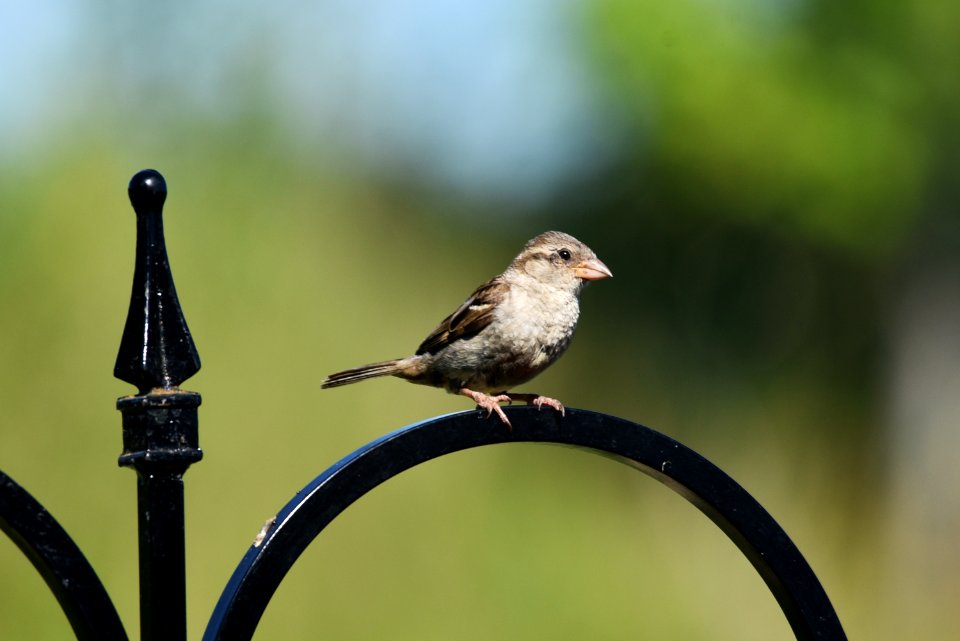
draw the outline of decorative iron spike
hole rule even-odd
[[[200,369],[200,359],[180,306],[169,265],[163,232],[162,209],[167,193],[165,180],[158,171],[147,169],[137,173],[130,181],[128,193],[137,217],[136,261],[130,305],[114,370],[115,377],[135,385],[142,395],[154,389],[173,390]]]

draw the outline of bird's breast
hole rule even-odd
[[[535,371],[547,366],[565,350],[573,336],[579,314],[579,306],[577,297],[561,292],[549,295],[535,294],[514,290],[498,311],[492,329],[503,339],[505,351],[509,352],[517,365],[527,367]]]
[[[430,355],[435,381],[423,381],[429,384],[442,385],[455,392],[464,387],[483,392],[499,392],[527,382],[556,360],[566,349],[572,338],[579,314],[579,305],[576,296],[546,295],[541,292],[528,292],[514,288],[499,304],[489,325],[478,334],[468,339],[455,341],[436,354]]]

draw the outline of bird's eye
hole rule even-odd
[[[571,252],[567,249],[564,248],[559,250],[558,254],[560,258],[566,261],[571,259]]]

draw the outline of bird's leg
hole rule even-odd
[[[565,416],[565,408],[561,402],[552,398],[530,393],[512,393],[512,398],[518,400],[534,405],[539,409],[545,405],[559,412],[561,416]]]
[[[495,411],[503,423],[512,428],[511,424],[499,404],[501,402],[511,403],[512,399],[505,394],[499,394],[494,396],[464,388],[460,388],[459,394],[469,397],[477,404],[479,408],[486,410],[488,418]]]

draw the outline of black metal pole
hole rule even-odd
[[[123,451],[118,464],[135,468],[138,476],[138,511],[141,625],[141,641],[186,641],[186,615],[183,475],[189,465],[203,458],[198,445],[198,420],[199,394],[178,389],[180,384],[200,369],[200,360],[180,307],[169,266],[163,233],[162,208],[166,195],[166,182],[157,171],[145,170],[133,176],[128,191],[137,216],[136,264],[130,306],[114,372],[116,377],[137,386],[139,393],[116,401],[123,419]]]
[[[123,416],[123,433],[124,451],[119,460],[120,466],[131,466],[137,471],[141,630],[141,641],[177,641],[186,639],[185,546],[183,473],[192,462],[200,460],[202,453],[198,447],[197,414],[201,396],[191,392],[172,392],[156,391],[148,394],[118,399],[117,405]]]
[[[186,639],[186,629],[185,560],[183,493],[182,477],[178,475],[138,473],[138,496],[140,541],[141,639],[154,641]]]

